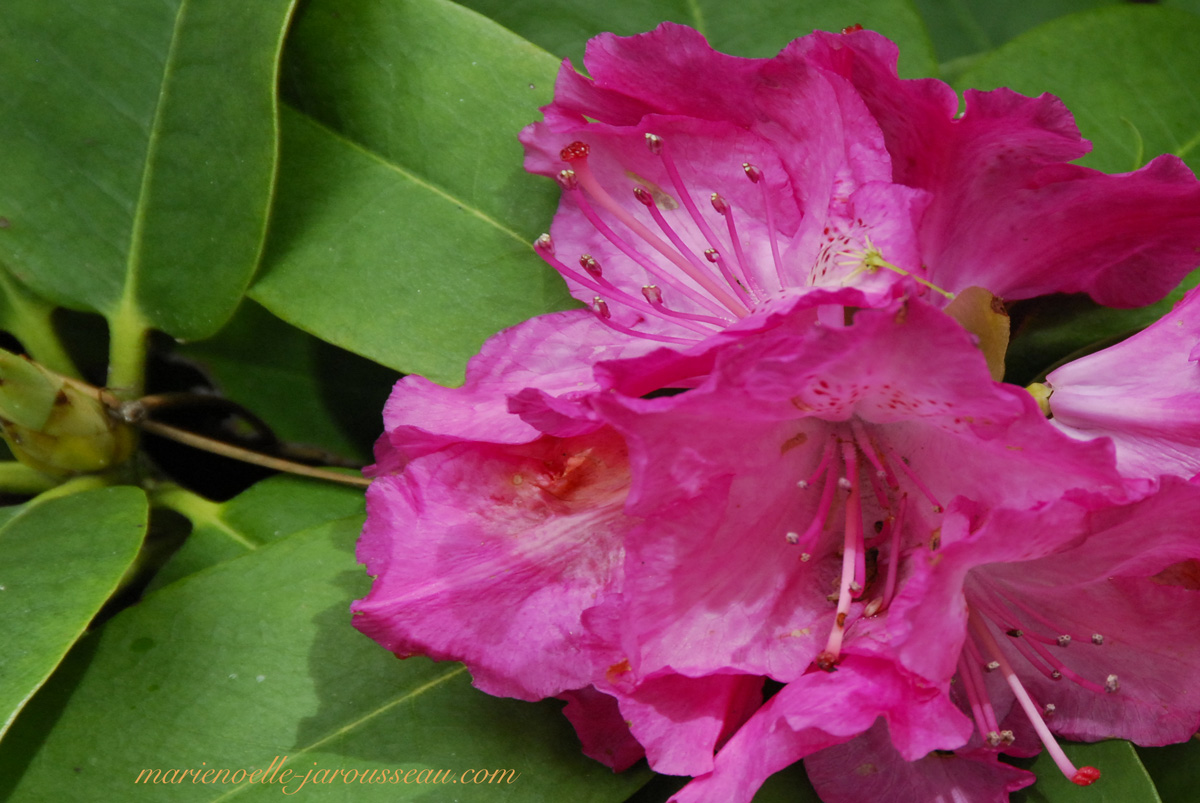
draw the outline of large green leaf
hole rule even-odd
[[[1152,779],[1163,803],[1193,803],[1196,797],[1197,781],[1197,769],[1200,765],[1200,739],[1195,737],[1181,744],[1150,748],[1137,748],[1138,755]]]
[[[959,88],[1008,86],[1027,94],[1051,92],[1062,98],[1073,112],[1084,136],[1092,141],[1096,149],[1082,163],[1110,172],[1130,171],[1159,153],[1174,153],[1184,158],[1194,170],[1200,166],[1200,95],[1196,91],[1196,77],[1200,72],[1200,18],[1184,11],[1140,5],[1115,7],[1058,19],[1017,38],[973,66],[957,83]]]
[[[1094,766],[1101,771],[1101,778],[1092,786],[1082,787],[1074,784],[1063,775],[1047,752],[1043,751],[1028,768],[1038,776],[1034,785],[1011,796],[1013,803],[1140,803],[1161,803],[1151,779],[1142,765],[1132,744],[1118,739],[1089,744],[1073,743],[1063,745],[1064,750],[1077,767]]]
[[[0,147],[4,168],[0,204],[7,225],[0,229],[0,258],[25,282],[56,303],[155,326],[179,337],[196,338],[215,332],[232,312],[254,272],[264,237],[276,154],[275,85],[280,41],[294,0],[163,0],[58,1],[51,12],[43,0],[7,0],[0,21]]]
[[[994,0],[913,0],[926,23],[940,60],[944,62],[995,48],[1027,30],[1060,16],[1122,2],[1122,0],[1009,0],[999,3]]]
[[[351,517],[300,533],[162,589],[108,622],[91,646],[78,684],[9,799],[13,802],[52,800],[280,800],[282,783],[199,783],[189,778],[168,788],[136,779],[143,770],[266,769],[277,756],[302,777],[309,770],[400,771],[400,783],[311,782],[301,790],[306,799],[328,801],[460,800],[465,801],[620,801],[645,781],[645,773],[616,774],[581,755],[577,741],[555,703],[535,704],[492,698],[473,690],[462,666],[416,658],[401,662],[351,627],[347,601],[366,592],[367,580],[350,554],[362,517]],[[512,769],[518,776],[509,784],[462,783],[440,787],[402,782],[404,771],[443,768],[458,776],[471,768]],[[285,787],[295,794],[298,777]]]
[[[819,29],[836,31],[856,23],[878,30],[895,40],[901,47],[901,73],[909,76],[934,74],[937,64],[920,20],[907,0],[854,0],[832,3],[822,0],[755,0],[739,3],[719,2],[715,0],[618,0],[601,4],[584,0],[543,0],[539,2],[513,2],[509,0],[467,0],[464,4],[486,15],[555,54],[571,59],[575,67],[581,69],[584,44],[588,38],[606,31],[626,36],[646,31],[667,20],[695,27],[707,36],[714,49],[751,58],[773,56],[791,40]]]
[[[227,502],[215,503],[181,488],[171,488],[158,492],[154,498],[156,504],[172,509],[189,519],[193,528],[183,545],[154,577],[151,587],[157,588],[200,570],[254,551],[267,544],[304,529],[362,512],[364,501],[362,489],[294,476],[279,475],[261,481]]]
[[[137,554],[147,523],[147,504],[143,492],[130,486],[98,489],[57,497],[47,495],[17,507],[0,509],[0,656],[0,732],[4,733],[30,697],[41,686],[110,595]]]
[[[331,345],[281,321],[254,302],[244,302],[228,325],[215,337],[178,347],[176,353],[200,367],[224,397],[242,405],[264,420],[281,440],[323,448],[345,457],[366,461],[382,426],[382,409],[397,373]]]
[[[537,107],[549,100],[556,60],[486,19],[443,0],[316,2],[299,17],[288,50],[289,94],[305,113],[285,113],[280,188],[264,272],[251,291],[254,298],[280,317],[331,342],[405,372],[418,372],[442,382],[459,381],[466,360],[491,333],[527,318],[571,303],[561,279],[534,255],[530,241],[548,226],[559,192],[553,182],[524,174],[517,132],[538,116]]]

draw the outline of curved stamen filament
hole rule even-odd
[[[728,231],[733,247],[740,280],[758,300],[767,295],[758,284],[749,268],[749,263],[745,256],[735,224],[732,205],[714,191],[711,198],[714,209],[725,218]]]
[[[767,232],[777,277],[782,291],[787,285],[777,242],[772,201],[761,169],[751,163],[744,163],[743,168],[750,181],[759,186],[764,204]]]
[[[689,192],[663,140],[655,135],[646,134],[647,142],[651,152],[659,156],[677,194],[702,234],[713,247],[721,248],[722,244],[714,232],[700,213]]]
[[[585,156],[577,156],[571,162],[579,187],[587,190],[600,206],[612,214],[645,242],[678,267],[717,301],[738,317],[743,317],[750,312],[745,306],[704,272],[696,270],[687,259],[660,238],[623,208],[599,183],[590,169]],[[595,223],[589,215],[589,221]]]
[[[663,233],[686,259],[701,273],[707,273],[708,269],[691,250],[662,214],[657,205],[651,193],[640,186],[634,188],[634,194],[637,200],[645,206],[653,219]],[[727,272],[725,268],[721,265],[721,271],[724,278],[737,295],[741,296],[743,301],[750,301],[741,286]]]
[[[889,464],[893,463],[898,465],[901,469],[913,483],[930,502],[933,506],[935,514],[943,512],[944,508],[931,491],[920,478],[903,459],[891,449],[891,456],[893,460],[889,461]]]
[[[900,540],[907,504],[907,495],[902,495],[893,520],[885,522],[885,526],[891,524],[891,540],[883,600],[881,609],[886,609],[893,598],[896,589],[899,563],[900,559]]]
[[[575,188],[575,199],[584,215],[598,232],[611,242],[623,253],[638,264],[651,275],[685,295],[703,307],[721,316],[728,316],[728,311],[713,300],[684,283],[657,264],[640,253],[614,231],[602,220],[588,201],[586,194]],[[734,318],[726,318],[727,322],[732,322]]]
[[[661,291],[655,284],[642,287],[643,295],[653,309],[665,316],[678,319],[682,323],[692,329],[706,334],[711,334],[712,330],[684,322],[692,321],[709,324],[718,328],[724,328],[726,321],[710,316],[674,310],[666,307]]]
[[[688,339],[635,330],[612,319],[611,313],[606,302],[598,296],[593,299],[594,310],[598,319],[610,328],[627,335],[663,342],[692,345],[695,341]]]
[[[1032,700],[1009,663],[1001,648],[986,625],[975,611],[968,606],[968,619],[970,628],[992,659],[999,664],[999,670],[1049,753],[1060,770],[1070,780],[1078,785],[1089,785],[1099,778],[1100,774],[1098,770],[1092,767],[1077,768],[1066,755],[1043,720],[1038,707]]]
[[[824,650],[816,659],[817,666],[824,671],[832,671],[836,666],[844,637],[846,621],[852,597],[852,585],[855,581],[863,540],[862,519],[858,478],[858,459],[854,444],[845,441],[842,445],[842,456],[846,472],[845,480],[849,491],[845,506],[845,525],[843,563],[835,622]]]

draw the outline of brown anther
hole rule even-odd
[[[1118,675],[1114,674],[1109,674],[1106,679],[1105,684],[1105,690],[1109,693],[1114,693],[1118,691],[1120,687]]]
[[[1094,645],[1099,646],[1103,645],[1104,641],[1104,636],[1098,633],[1094,633],[1091,637],[1091,640]]]
[[[756,166],[748,162],[743,164],[743,170],[752,183],[758,183],[763,177],[762,171]]]
[[[537,250],[544,251],[552,255],[554,254],[554,245],[551,236],[547,233],[542,233],[534,242],[533,247]]]
[[[591,276],[598,279],[602,277],[603,273],[599,262],[587,253],[580,256],[579,263],[582,268]]]
[[[1063,675],[1059,670],[1052,670],[1050,674],[1050,679],[1057,681],[1062,679]]]
[[[1023,631],[1017,628],[1007,629],[1006,634],[1013,638],[1019,638],[1023,636]]]
[[[711,196],[711,202],[714,209],[723,216],[727,214],[729,210],[729,206],[725,200],[717,193],[713,192]]]
[[[659,287],[655,285],[647,285],[642,287],[642,294],[651,305],[661,305],[663,302],[663,295]]]
[[[657,155],[662,152],[664,142],[662,138],[657,135],[650,133],[646,133],[645,138],[646,144],[649,150],[652,154]]]
[[[711,263],[716,263],[720,258],[720,253],[715,249],[707,248],[704,253],[707,260]]]
[[[642,186],[636,186],[632,189],[636,199],[645,206],[649,207],[654,205],[653,195]]]
[[[1056,640],[1057,645],[1064,648],[1068,646],[1071,642],[1071,636],[1067,634],[1064,634],[1057,637]]]
[[[984,668],[986,672],[993,672],[1000,668],[1000,663],[994,660],[987,663]]]
[[[823,671],[828,672],[836,671],[837,667],[837,656],[827,651],[822,651],[817,657],[815,661],[817,667]]]
[[[607,304],[600,296],[594,296],[593,303],[599,316],[604,319],[611,319],[611,313]]]

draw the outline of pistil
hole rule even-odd
[[[1037,705],[1033,701],[1013,670],[1002,650],[986,625],[975,611],[968,607],[969,627],[987,654],[998,664],[998,668],[1038,735],[1046,749],[1065,776],[1075,784],[1085,786],[1094,783],[1100,776],[1100,771],[1093,767],[1076,768],[1059,745],[1043,719]]]

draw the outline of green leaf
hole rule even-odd
[[[1006,381],[1023,385],[1039,379],[1054,366],[1079,352],[1098,350],[1152,324],[1168,312],[1189,290],[1200,283],[1200,269],[1193,272],[1163,300],[1141,308],[1121,309],[1102,307],[1083,295],[1054,295],[1017,303],[1013,309],[1021,318],[1013,317],[1018,324],[1006,355]]]
[[[168,789],[136,779],[143,770],[266,769],[277,756],[296,772],[399,770],[401,783],[311,782],[302,789],[304,799],[326,801],[460,800],[465,801],[621,801],[646,780],[645,771],[616,775],[583,755],[556,703],[535,704],[493,698],[472,689],[462,666],[413,658],[402,662],[351,628],[348,601],[366,592],[367,580],[351,554],[362,517],[351,517],[300,533],[160,590],[108,622],[90,649],[82,678],[10,796],[9,801],[73,800],[278,801],[282,783],[198,783],[189,779]],[[472,768],[511,770],[519,774],[511,784],[453,784],[449,789],[402,782],[404,771],[424,768],[445,769],[457,776]],[[285,789],[295,794],[300,780],[294,777]]]
[[[995,48],[1027,30],[1060,16],[1119,3],[1122,0],[1006,0],[1002,4],[991,0],[913,0],[926,23],[940,60],[944,62]]]
[[[110,595],[138,553],[147,523],[147,505],[143,492],[129,486],[97,489],[58,497],[48,494],[20,506],[0,509],[0,645],[0,699],[1,735],[8,729],[17,713],[52,672]]]
[[[303,112],[284,113],[279,196],[263,271],[251,296],[285,320],[328,341],[402,371],[418,372],[444,383],[460,381],[466,358],[493,332],[527,318],[572,304],[560,278],[534,255],[530,241],[549,225],[559,191],[552,181],[524,174],[517,134],[549,99],[556,60],[486,19],[443,0],[315,2],[299,17],[287,53],[289,95]]]
[[[57,304],[143,322],[183,338],[198,338],[216,331],[233,311],[255,268],[264,237],[276,160],[275,85],[280,40],[294,0],[183,0],[56,3],[52,14],[41,0],[8,0],[0,17],[0,146],[5,166],[0,198],[7,224],[0,232],[0,257],[18,278]]]
[[[333,520],[363,513],[364,497],[361,489],[293,476],[280,475],[261,481],[229,501],[218,504],[178,487],[167,489],[154,495],[154,503],[176,511],[190,520],[193,528],[184,544],[154,578],[150,589],[155,589],[200,570],[249,553],[293,533]]]
[[[1196,796],[1197,768],[1200,764],[1200,740],[1195,737],[1182,744],[1148,748],[1136,747],[1139,757],[1154,782],[1163,803],[1193,803]]]
[[[690,25],[705,34],[714,48],[731,54],[749,57],[771,57],[792,40],[816,29],[836,31],[857,23],[886,34],[901,46],[901,74],[908,76],[936,74],[936,60],[919,17],[906,0],[853,0],[831,4],[825,0],[762,0],[752,3],[732,3],[713,0],[618,0],[601,4],[585,0],[552,0],[536,3],[515,3],[510,0],[468,0],[464,4],[488,16],[549,51],[572,60],[574,67],[583,70],[582,58],[585,40],[602,32],[631,35],[650,30],[664,20]]]
[[[1161,152],[1178,154],[1195,170],[1200,166],[1200,95],[1195,92],[1195,76],[1200,73],[1200,18],[1184,11],[1150,6],[1125,5],[1058,19],[1025,34],[974,65],[955,83],[959,88],[972,87],[988,89],[1004,85],[1031,96],[1049,91],[1062,98],[1075,115],[1083,136],[1091,140],[1095,150],[1081,161],[1085,164],[1111,173],[1133,170]]]
[[[371,445],[381,432],[383,404],[398,376],[395,372],[333,346],[281,321],[254,302],[245,302],[227,326],[213,338],[179,346],[174,353],[200,367],[223,397],[239,403],[264,420],[281,440],[322,448],[345,457],[364,460],[370,457]]]
[[[1037,780],[1034,785],[1011,795],[1012,803],[1159,803],[1160,799],[1132,744],[1122,740],[1109,740],[1090,744],[1064,743],[1063,748],[1076,767],[1093,766],[1101,771],[1101,778],[1089,787],[1077,786],[1064,776],[1047,752],[1043,751],[1031,764],[1020,764],[1036,774]]]

